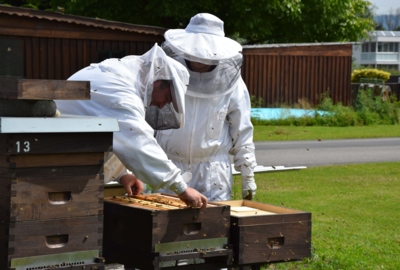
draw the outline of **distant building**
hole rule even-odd
[[[365,67],[369,67],[381,69],[393,69],[400,70],[400,31],[372,31],[368,40],[363,41],[359,44],[353,46],[353,57],[356,63],[360,65]]]

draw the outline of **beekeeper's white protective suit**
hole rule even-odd
[[[257,188],[254,179],[254,169],[256,165],[253,140],[253,127],[250,120],[251,104],[247,88],[241,77],[242,47],[236,42],[228,38],[224,37],[223,22],[213,15],[204,13],[193,16],[186,29],[168,30],[164,35],[166,40],[162,46],[166,53],[187,67],[190,74],[190,81],[185,98],[186,109],[185,114],[185,125],[182,129],[174,130],[157,131],[157,140],[172,161],[188,176],[186,180],[189,186],[195,188],[212,201],[227,200],[231,199],[233,181],[230,154],[234,156],[234,163],[235,169],[241,171],[243,198],[251,199],[255,194]],[[213,66],[212,71],[201,73],[190,71],[189,61],[196,62]]]
[[[182,128],[184,121],[184,94],[188,85],[189,76],[185,67],[166,55],[157,44],[143,56],[130,56],[119,59],[108,59],[98,64],[93,64],[79,71],[70,77],[69,80],[82,81],[91,81],[91,100],[56,100],[57,107],[61,114],[69,114],[95,116],[118,119],[120,132],[114,132],[113,151],[117,157],[111,156],[105,166],[105,182],[117,179],[128,172],[126,168],[135,174],[139,179],[148,184],[154,189],[162,188],[171,190],[178,195],[188,188],[181,175],[181,171],[168,159],[165,153],[154,138],[154,128],[164,129],[169,127],[159,126],[170,122],[169,119],[173,119],[174,128]],[[153,82],[159,80],[172,80],[173,92],[173,102],[165,106],[162,111],[156,111],[153,115],[148,114],[153,90]],[[154,123],[151,127],[146,120],[155,115]],[[164,109],[168,109],[167,118],[159,118],[165,113]],[[121,165],[119,159],[125,166]]]

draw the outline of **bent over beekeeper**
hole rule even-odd
[[[91,93],[91,100],[56,100],[57,107],[61,114],[83,115],[116,118],[119,124],[120,132],[114,132],[113,143],[113,155],[105,162],[105,181],[119,180],[129,195],[138,194],[144,189],[141,180],[148,184],[153,189],[163,188],[175,193],[189,206],[198,207],[205,207],[207,203],[207,198],[194,189],[187,186],[181,175],[181,170],[172,163],[154,138],[154,130],[165,130],[171,128],[177,129],[183,127],[185,110],[184,96],[190,76],[184,66],[166,55],[158,45],[154,45],[152,49],[141,56],[128,56],[121,59],[108,59],[98,64],[92,64],[71,76],[68,80],[83,81],[90,81]]]
[[[235,169],[241,172],[242,182],[242,197],[246,199],[254,198],[257,187],[254,178],[254,170],[256,163],[253,140],[253,127],[251,121],[251,103],[247,88],[241,76],[242,48],[240,44],[233,40],[225,37],[223,21],[211,14],[201,13],[191,18],[190,22],[185,29],[168,30],[165,34],[165,41],[162,47],[167,54],[181,63],[188,69],[190,76],[189,85],[185,97],[186,110],[185,117],[185,125],[182,129],[158,131],[156,137],[159,143],[169,157],[184,173],[184,177],[188,185],[199,191],[212,201],[229,200],[232,196],[232,189],[233,181],[230,155],[233,155],[233,161]]]

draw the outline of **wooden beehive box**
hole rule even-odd
[[[150,194],[131,198],[122,196],[108,197],[104,199],[104,239],[103,252],[106,263],[120,263],[128,267],[133,267],[141,269],[157,269],[163,265],[171,265],[183,258],[190,259],[203,259],[205,263],[209,263],[218,257],[223,257],[220,261],[222,266],[229,262],[232,251],[228,249],[229,224],[230,214],[229,206],[209,204],[206,209],[188,208],[175,196],[164,194]]]
[[[231,222],[230,241],[234,250],[234,264],[238,265],[261,264],[271,262],[276,262],[296,260],[300,260],[311,255],[311,213],[301,211],[247,200],[215,202],[215,204],[228,205],[231,207]]]
[[[1,115],[0,121],[0,269],[20,270],[57,268],[80,269],[87,267],[100,270],[105,265],[101,258],[103,233],[103,191],[104,187],[103,174],[104,152],[112,151],[113,132],[119,130],[117,119],[63,115],[59,117],[9,117]],[[35,100],[46,99],[89,99],[89,82],[46,81],[40,80],[22,80],[11,78],[0,78],[0,99],[29,99]]]
[[[0,269],[20,269],[46,266],[50,262],[62,260],[68,264],[68,259],[74,258],[72,264],[77,266],[82,263],[80,267],[92,265],[97,267],[104,264],[94,262],[94,257],[100,257],[102,252],[103,226],[103,196],[104,185],[103,174],[104,152],[112,150],[113,131],[118,131],[118,125],[115,119],[82,118],[65,116],[58,118],[34,118],[0,117],[0,255]],[[13,265],[23,265],[18,268]],[[92,256],[91,262],[87,257]]]
[[[102,214],[103,204],[102,204],[104,184],[103,180],[102,169],[104,158],[104,152],[111,150],[113,132],[97,133],[91,132],[89,133],[12,133],[0,134],[0,202],[0,220],[9,222],[95,215]]]

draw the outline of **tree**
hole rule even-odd
[[[377,6],[373,5],[368,6],[364,15],[363,16],[364,18],[368,18],[368,17],[373,19],[375,24],[374,29],[375,30],[385,30],[384,23],[382,15],[376,15]]]
[[[379,31],[385,31],[386,30],[383,26],[382,24],[376,24],[375,28],[374,29],[374,30]]]
[[[57,6],[64,9],[65,13],[89,17],[95,17],[110,20],[139,24],[158,26],[166,28],[184,28],[188,23],[191,17],[200,12],[206,12],[214,14],[224,21],[225,32],[227,36],[236,38],[248,44],[273,43],[337,42],[358,41],[374,29],[373,17],[368,15],[370,3],[365,0],[272,0],[225,0],[221,1],[209,0],[119,0],[115,1],[105,0],[25,0],[26,3],[45,3],[50,10],[57,10]]]
[[[387,26],[388,30],[395,30],[400,27],[400,8],[397,8],[395,12],[392,7],[389,10],[389,13],[384,15],[384,19]]]

